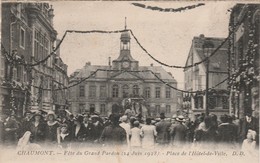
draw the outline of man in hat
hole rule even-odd
[[[83,116],[79,114],[80,115],[77,115],[74,119],[74,125],[72,129],[72,134],[74,135],[72,135],[74,142],[79,142],[77,143],[85,141],[86,137],[86,128],[83,122],[84,118]],[[79,145],[78,143],[77,145]]]
[[[119,125],[119,121],[120,117],[118,114],[111,114],[109,118],[111,122],[111,124],[109,126],[105,127],[102,133],[100,138],[100,142],[104,145],[122,145],[126,144],[126,131]]]
[[[92,131],[92,138],[94,143],[97,143],[101,135],[104,128],[102,122],[101,124],[100,117],[97,115],[93,115],[91,116],[92,124],[93,127],[91,133]]]
[[[180,115],[176,118],[176,122],[178,122],[172,126],[174,127],[172,127],[170,132],[171,138],[171,142],[173,146],[175,146],[180,147],[184,145],[186,141],[187,131],[187,127],[183,124],[185,121],[185,120],[184,116]]]
[[[236,143],[235,142],[237,134],[237,129],[236,131],[234,127],[230,122],[229,124],[229,119],[230,119],[228,115],[224,114],[225,115],[221,115],[220,118],[221,122],[218,127],[218,141],[221,143],[226,144],[224,145]]]
[[[24,117],[21,122],[21,126],[19,130],[19,135],[18,135],[20,139],[24,134],[25,132],[30,130],[30,123],[31,123],[30,121],[32,117],[32,113],[31,111],[27,111],[24,113]]]
[[[170,135],[169,131],[171,124],[170,122],[165,121],[165,114],[163,113],[161,113],[160,116],[161,121],[156,124],[157,138],[156,140],[159,145],[163,145],[164,146],[169,144],[170,140]]]

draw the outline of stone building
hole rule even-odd
[[[260,67],[260,57],[259,59],[260,51],[259,41],[260,37],[260,4],[238,4],[233,7],[230,18],[229,31],[230,29],[231,36],[229,40],[229,46],[230,58],[229,62],[230,80],[230,100],[231,98],[230,107],[231,108],[230,112],[240,118],[247,112],[253,112],[253,115],[259,117],[259,107],[260,99],[259,101]]]
[[[105,66],[97,65],[93,65],[89,62],[86,63],[84,67],[74,72],[70,77],[70,84],[75,84],[81,82],[80,84],[70,89],[69,101],[71,110],[73,114],[83,113],[85,112],[89,113],[98,112],[103,116],[107,116],[111,113],[122,113],[128,108],[141,111],[148,116],[157,117],[162,111],[169,117],[176,113],[177,107],[177,92],[164,84],[155,77],[155,75],[173,87],[177,87],[177,82],[171,74],[167,72],[160,66],[140,66],[138,61],[133,58],[131,54],[130,43],[130,34],[124,31],[121,35],[120,52],[119,57],[111,62],[109,58],[109,64]],[[103,71],[96,71],[99,69]]]
[[[53,108],[56,112],[61,109],[67,109],[68,105],[68,90],[64,88],[68,86],[69,77],[68,79],[67,70],[68,66],[65,64],[60,56],[60,51],[59,48],[54,56],[53,65],[53,69],[52,90]],[[57,40],[57,43],[59,43],[59,40]]]
[[[57,54],[53,55],[43,62],[37,63],[47,57],[51,53],[56,42],[57,33],[53,27],[53,23],[54,11],[48,3],[2,3],[2,23],[1,33],[2,45],[8,54],[1,53],[1,65],[1,84],[0,101],[1,110],[6,110],[7,112],[11,110],[15,111],[20,117],[26,109],[30,109],[34,110],[37,109],[48,110],[53,109],[53,101],[52,97],[53,87],[53,77],[56,72],[54,58]],[[27,66],[30,64],[37,64],[33,66]],[[14,60],[17,62],[9,62]],[[67,69],[65,65],[64,70]]]
[[[219,83],[228,78],[228,66],[227,59],[228,61],[227,41],[209,60],[208,72],[209,78],[209,84],[208,88],[213,88],[208,91],[208,106],[209,112],[217,115],[221,115],[229,112],[228,107],[228,98],[227,81],[215,87]],[[189,68],[184,68],[185,86],[185,91],[197,92],[195,93],[185,93],[184,98],[185,110],[190,117],[194,117],[194,115],[198,114],[205,113],[206,109],[206,98],[205,93],[199,91],[206,90],[206,75],[207,70],[206,66],[207,62],[206,61],[202,63]],[[193,37],[192,43],[188,57],[186,61],[186,66],[192,65],[203,60],[213,52],[224,40],[223,38],[218,38],[206,37],[202,34],[198,37]],[[212,46],[210,47],[211,48],[204,46],[208,44]]]

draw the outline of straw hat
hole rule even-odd
[[[185,120],[184,116],[180,115],[175,119],[180,122],[184,122]]]

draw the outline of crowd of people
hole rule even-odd
[[[1,145],[2,144],[8,147],[15,147],[21,149],[37,149],[45,147],[61,148],[65,149],[69,148],[90,147],[121,145],[133,149],[151,149],[159,147],[176,148],[182,148],[186,146],[209,147],[223,147],[222,145],[232,148],[240,148],[252,151],[258,147],[259,141],[259,121],[249,113],[240,119],[227,115],[223,115],[219,117],[213,114],[208,115],[202,114],[197,115],[195,121],[193,121],[181,115],[170,118],[166,118],[164,113],[161,113],[159,118],[154,118],[130,115],[126,113],[124,115],[116,114],[112,114],[108,117],[102,117],[97,114],[81,114],[74,116],[65,112],[60,112],[57,116],[53,111],[49,111],[45,116],[39,111],[33,112],[27,111],[21,120],[16,119],[15,114],[11,114],[6,118],[1,118],[0,134]]]

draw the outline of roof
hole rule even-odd
[[[120,38],[123,39],[130,40],[131,39],[130,36],[129,32],[127,31],[122,33]]]
[[[194,37],[193,39],[191,48],[188,56],[186,61],[186,65],[185,66],[192,64],[192,62],[190,59],[193,54],[193,50],[195,50],[198,56],[200,61],[205,59],[207,54],[208,53],[204,53],[203,49],[203,45],[206,43],[210,42],[214,47],[211,53],[223,42],[225,38],[206,37],[203,36],[205,35],[201,35],[198,37]],[[228,42],[226,42],[211,58],[210,56],[209,69],[211,71],[227,71],[228,67],[227,63],[228,59]],[[205,65],[205,61],[201,64]]]
[[[145,70],[150,70],[155,73],[160,74],[159,77],[164,80],[173,80],[173,82],[177,82],[174,78],[173,76],[172,76],[160,66],[140,66],[139,69],[140,71]],[[153,74],[151,73],[143,73],[141,74],[144,79],[153,79],[155,78]]]
[[[129,77],[129,79],[133,78],[145,80],[153,80],[158,79],[150,72],[127,72],[123,71],[112,73],[110,77],[106,71],[99,71],[95,74],[95,78],[104,79],[126,78]],[[173,76],[172,76],[167,72],[160,66],[142,66],[138,68],[140,71],[145,70],[150,70],[159,75],[160,78],[164,80],[171,80],[171,82],[177,82],[174,78]],[[83,78],[87,77],[91,74],[98,69],[102,69],[109,70],[109,66],[93,65],[87,65],[80,69],[79,71],[76,75],[71,78]],[[75,73],[74,71],[73,75]]]
[[[87,77],[97,70],[98,69],[104,69],[109,70],[109,66],[93,65],[89,65],[85,66],[81,69],[80,70],[76,76],[73,78],[83,78]],[[98,78],[107,78],[107,72],[105,71],[99,71],[94,75]]]

